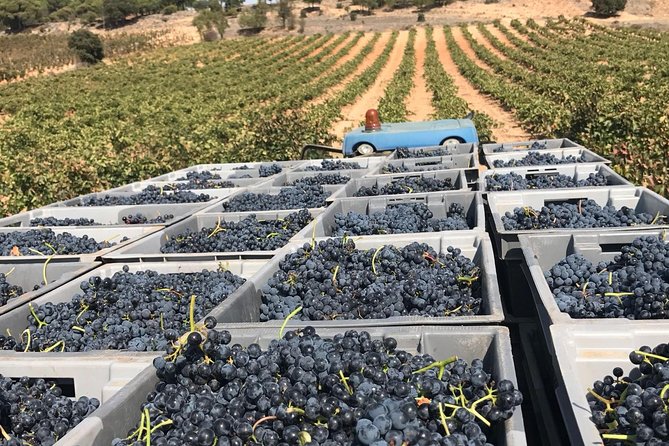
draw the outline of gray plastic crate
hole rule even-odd
[[[276,254],[280,250],[256,251],[242,251],[195,253],[161,253],[161,249],[171,237],[183,233],[188,229],[192,232],[197,232],[204,228],[214,228],[219,220],[223,222],[227,221],[238,222],[249,216],[249,213],[202,213],[194,216],[145,238],[139,242],[135,243],[104,257],[104,261],[122,262],[139,261],[209,261],[236,258],[268,258]],[[272,211],[256,212],[257,220],[272,220],[283,218],[299,210],[289,211]],[[307,232],[311,230],[308,224],[290,240],[302,239],[308,236]],[[312,217],[316,217],[323,211],[319,210],[310,210]]]
[[[344,169],[330,172],[338,172],[343,173],[357,170],[362,171],[368,171],[375,168],[380,163],[385,160],[386,157],[377,156],[375,157],[363,157],[343,159],[341,161],[348,163],[354,163],[361,167],[361,169]],[[325,159],[316,159],[312,160],[304,161],[292,170],[294,172],[326,172],[324,171],[313,171],[307,170],[307,167],[314,166],[321,167],[321,162]],[[330,159],[336,161],[339,159]]]
[[[454,232],[446,234],[433,233],[429,234],[389,235],[382,238],[354,238],[357,249],[373,249],[385,245],[402,247],[417,241],[427,244],[438,252],[445,252],[448,246],[460,248],[463,255],[471,259],[481,269],[482,287],[481,315],[454,317],[427,317],[417,316],[395,317],[384,319],[335,320],[327,321],[295,321],[290,323],[294,326],[335,327],[361,328],[379,326],[424,325],[449,325],[499,323],[504,319],[491,244],[487,234],[460,234]],[[212,311],[211,315],[230,328],[252,327],[280,327],[283,321],[277,320],[259,323],[259,312],[262,301],[261,289],[278,269],[285,256],[296,251],[304,245],[304,241],[292,243],[283,248],[273,259],[228,299]]]
[[[408,149],[412,151],[422,152],[422,154],[435,153],[435,152],[440,153],[445,150],[448,150],[448,153],[452,155],[467,154],[473,153],[478,154],[478,144],[474,143],[462,143],[460,144],[452,144],[440,146],[413,147]],[[397,155],[397,151],[393,151],[388,158],[393,160],[400,159]],[[404,158],[408,160],[412,158]]]
[[[255,178],[259,178],[258,168],[262,165],[279,164],[282,168],[284,172],[301,165],[304,161],[280,161],[278,162],[268,161],[266,162],[232,163],[210,164],[201,164],[192,166],[159,176],[151,178],[150,181],[174,181],[181,177],[185,177],[188,172],[195,172],[210,171],[218,174],[224,179],[236,173],[248,174]],[[243,166],[248,166],[250,169],[238,170],[234,169]],[[267,178],[271,177],[263,177],[262,179]]]
[[[560,138],[558,139],[554,139],[534,140],[511,142],[487,144],[482,144],[482,152],[486,155],[498,153],[530,150],[531,146],[535,143],[545,144],[546,148],[540,150],[553,149],[576,148],[582,148],[583,146],[565,138]]]
[[[544,326],[557,324],[584,327],[593,327],[616,326],[622,329],[630,324],[639,323],[643,324],[657,322],[653,321],[629,320],[625,318],[595,318],[579,319],[573,318],[568,314],[560,311],[543,273],[548,270],[561,260],[572,254],[580,254],[589,260],[595,262],[603,261],[608,262],[613,261],[616,255],[620,255],[620,247],[629,244],[638,237],[652,235],[662,237],[666,236],[665,230],[657,230],[618,232],[612,233],[606,230],[599,233],[553,234],[520,235],[520,244],[527,265],[525,269],[533,296],[537,304],[541,321]],[[669,335],[669,321],[662,321],[667,327]]]
[[[448,193],[427,193],[396,196],[368,197],[347,198],[336,200],[301,234],[311,238],[312,234],[318,237],[329,237],[333,235],[334,220],[336,214],[354,212],[367,215],[382,212],[390,205],[404,203],[425,203],[436,218],[445,218],[449,207],[453,202],[463,205],[466,211],[467,220],[472,231],[485,232],[485,221],[483,204],[480,194],[473,192],[450,192]],[[367,235],[362,237],[370,237],[385,238],[385,235]],[[466,233],[470,231],[455,231],[459,233]],[[312,232],[312,225],[316,227]]]
[[[258,187],[268,186],[279,187],[284,187],[296,181],[306,178],[315,177],[319,175],[339,175],[353,179],[362,178],[369,172],[366,170],[338,170],[336,171],[317,171],[313,172],[309,171],[303,172],[291,172],[283,173],[273,176],[268,183],[264,183]],[[331,186],[342,186],[346,183],[334,184]],[[249,188],[249,192],[253,192],[255,188]]]
[[[522,254],[517,237],[521,234],[534,234],[539,233],[543,235],[554,233],[592,233],[621,232],[647,229],[668,228],[668,225],[617,227],[608,227],[585,229],[557,229],[523,230],[511,231],[505,230],[501,218],[507,211],[512,212],[515,208],[530,207],[536,209],[540,209],[548,203],[557,202],[568,202],[575,203],[581,200],[591,199],[601,206],[610,205],[618,209],[624,206],[634,209],[637,213],[642,212],[669,216],[669,200],[648,189],[640,187],[621,187],[591,187],[568,189],[535,190],[506,192],[489,192],[487,196],[492,222],[492,236],[496,245],[498,255],[503,259],[522,259]]]
[[[0,219],[0,227],[30,227],[30,221],[35,218],[55,217],[59,219],[70,218],[89,218],[104,226],[140,227],[151,226],[167,226],[175,223],[191,215],[202,208],[202,204],[163,204],[159,205],[112,206],[53,208],[43,208],[18,214],[13,216]],[[163,223],[156,223],[137,225],[128,225],[122,222],[122,217],[140,213],[150,219],[171,214],[174,218]],[[96,226],[84,226],[83,228],[98,227]]]
[[[94,239],[99,243],[106,241],[117,244],[107,248],[103,249],[93,253],[80,254],[58,255],[52,256],[52,260],[65,261],[75,261],[87,262],[94,261],[98,258],[113,251],[136,241],[147,235],[151,234],[162,229],[162,226],[151,226],[133,227],[129,225],[130,227],[57,227],[50,228],[54,233],[58,234],[66,232],[74,236],[80,237],[87,236]],[[41,262],[50,256],[50,252],[45,252],[43,256],[37,255],[15,256],[0,256],[0,262],[13,263],[22,263]],[[0,233],[25,232],[38,228],[9,228],[5,227],[0,229]],[[125,237],[129,238],[125,241],[120,241]]]
[[[496,175],[502,175],[512,173],[517,174],[527,179],[534,178],[540,176],[547,176],[559,174],[569,176],[578,181],[588,178],[589,175],[598,173],[603,175],[607,180],[607,186],[634,186],[634,184],[627,180],[617,173],[609,166],[602,164],[588,164],[579,164],[548,166],[532,167],[521,167],[503,168],[481,171],[479,177],[478,190],[484,192],[488,192],[487,185],[487,178]],[[513,192],[511,191],[493,191],[496,192]]]
[[[52,261],[47,264],[45,270],[44,265],[44,261],[36,263],[8,264],[0,264],[0,273],[6,274],[12,271],[6,278],[7,282],[12,285],[21,287],[25,292],[21,295],[11,299],[4,305],[0,307],[0,314],[3,314],[13,309],[33,300],[86,273],[101,265],[101,262],[60,262]],[[44,272],[46,272],[48,283],[37,290],[33,290],[35,285],[40,285],[43,281]]]
[[[588,149],[580,147],[574,147],[576,148],[554,149],[541,150],[540,153],[545,154],[551,154],[559,159],[563,159],[569,156],[573,156],[579,159],[583,154],[586,163],[597,163],[610,164],[610,161]],[[489,168],[494,169],[494,161],[501,160],[499,161],[508,162],[512,160],[520,160],[529,154],[536,151],[517,151],[515,152],[507,152],[488,154],[485,155],[486,164]],[[568,163],[571,164],[584,164],[582,163]]]
[[[279,186],[263,185],[243,191],[239,191],[220,201],[210,205],[199,212],[206,213],[227,213],[223,207],[223,203],[227,202],[239,195],[246,192],[257,194],[263,194],[278,195],[284,187]],[[331,201],[331,197],[341,189],[345,185],[324,185],[323,187],[326,192],[330,194],[326,200],[326,202]],[[240,212],[237,214],[251,214],[265,211],[247,211],[245,212]],[[322,209],[327,206],[324,206],[320,208],[312,208],[315,209]],[[352,180],[347,183],[349,184],[352,182],[357,180]]]
[[[374,340],[390,336],[397,340],[398,348],[414,353],[430,354],[438,359],[456,355],[470,362],[477,357],[483,359],[485,370],[490,371],[495,380],[507,379],[517,384],[508,330],[503,327],[375,327],[366,329]],[[109,445],[115,437],[123,437],[135,426],[139,419],[139,410],[147,395],[153,390],[158,381],[154,370],[147,369],[135,378],[109,401],[87,419],[96,418],[95,422],[82,423],[70,433],[67,443],[81,446]],[[511,418],[490,433],[488,441],[498,446],[523,446],[527,444],[521,408],[517,407]],[[278,330],[241,329],[232,331],[232,342],[247,346],[252,343],[257,343],[264,348],[277,337]],[[330,338],[343,331],[335,329],[318,329],[317,333],[323,337]],[[229,329],[225,325],[218,328]]]
[[[82,203],[85,198],[95,197],[116,196],[118,197],[136,195],[139,191],[133,192],[105,192],[93,193],[66,200],[48,205],[41,208],[40,209],[59,207],[86,207],[99,208],[104,206],[83,206]],[[232,193],[237,191],[237,189],[206,189],[202,190],[192,191],[197,194],[206,194],[210,196],[210,200],[194,203],[165,203],[168,204],[187,204],[200,205],[200,209],[226,197]],[[144,205],[140,204],[133,206],[144,206],[155,205],[155,203],[148,203]],[[164,194],[171,194],[173,191],[165,191]]]
[[[188,183],[188,181],[183,181],[174,179],[176,180],[156,181],[141,181],[132,183],[115,188],[106,192],[140,192],[149,186],[154,186],[160,188],[165,188],[168,192],[171,186],[184,185]],[[222,186],[222,182],[229,182],[233,183],[233,187],[215,187],[204,189],[197,189],[195,188],[182,190],[189,190],[195,193],[207,193],[207,191],[216,190],[224,190],[230,193],[236,191],[237,188],[244,188],[254,186],[269,180],[265,178],[252,178],[248,179],[232,179],[228,180],[224,179],[218,180],[210,180],[208,181],[215,184],[217,183]],[[175,178],[181,177],[179,174],[174,174]],[[221,176],[226,176],[225,174]]]
[[[576,446],[604,445],[595,424],[590,420],[591,414],[586,397],[588,388],[592,388],[594,382],[612,374],[613,367],[621,367],[626,375],[635,367],[629,360],[629,353],[644,345],[653,347],[661,343],[667,343],[668,332],[666,324],[647,322],[627,324],[623,327],[598,328],[594,330],[585,326],[573,326],[563,325],[550,327],[555,343],[555,349],[559,366],[559,381],[556,393],[569,436],[570,444]]]
[[[142,263],[127,264],[130,273],[149,270],[161,273],[190,273],[206,270],[216,271],[221,265],[234,274],[248,279],[262,268],[268,262],[264,260],[229,260],[220,262],[210,261],[184,262]],[[50,292],[43,295],[32,301],[33,306],[42,305],[49,302],[55,303],[68,302],[77,294],[81,294],[80,283],[96,276],[103,278],[111,277],[116,273],[122,271],[124,263],[114,263],[104,265]],[[22,305],[0,316],[0,333],[4,334],[9,330],[15,337],[23,332],[28,325],[27,318],[30,313],[29,305]],[[147,352],[152,356],[156,356],[156,352]],[[4,352],[0,352],[0,360],[3,356]],[[54,356],[59,353],[50,353]],[[78,354],[84,355],[90,352]],[[231,294],[229,298],[235,294]]]
[[[472,190],[471,186],[468,184],[466,170],[462,169],[453,169],[455,170],[415,173],[391,174],[374,176],[351,180],[328,198],[328,202],[341,198],[354,197],[354,194],[362,187],[383,186],[399,179],[413,177],[435,178],[440,180],[451,179],[456,191],[461,191]],[[412,193],[407,190],[407,194]]]
[[[469,154],[465,154],[419,158],[411,158],[394,160],[390,160],[380,165],[372,171],[372,175],[378,175],[392,174],[394,173],[384,172],[384,168],[391,167],[405,167],[411,172],[425,172],[445,170],[479,168],[478,158],[474,152]]]

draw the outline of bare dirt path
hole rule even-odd
[[[490,72],[493,72],[490,68],[477,57],[474,51],[471,46],[462,33],[459,27],[451,27],[452,32],[454,40],[467,56],[470,59],[480,68]]]
[[[529,44],[533,45],[533,44],[529,38],[525,35],[519,32],[514,28],[512,27],[510,23],[512,21],[508,20],[510,21],[502,21],[502,24],[514,35],[518,38]]]
[[[335,86],[329,89],[322,95],[310,102],[309,105],[318,105],[323,103],[343,90],[350,81],[353,80],[371,66],[377,58],[381,55],[391,36],[391,32],[384,32],[380,36],[371,52],[365,57],[360,65],[341,82]],[[372,37],[374,33],[369,33],[363,38],[367,40],[363,43],[363,48]],[[351,58],[356,56],[351,55]]]
[[[314,81],[317,81],[324,77],[356,57],[356,56],[369,41],[371,38],[371,34],[365,34],[360,38],[347,54],[338,59],[332,67],[328,70],[320,74]],[[351,41],[347,40],[342,45],[338,46],[333,53],[337,52],[347,44]]]
[[[366,93],[361,96],[356,102],[342,109],[341,114],[344,119],[334,122],[331,131],[340,141],[344,134],[351,128],[357,126],[360,121],[364,120],[364,114],[370,108],[377,108],[380,100],[384,93],[386,86],[392,78],[402,59],[404,50],[408,40],[408,31],[400,31],[396,42],[386,64],[379,74],[376,80]]]
[[[503,60],[507,60],[507,57],[501,52],[494,47],[488,40],[479,30],[476,25],[468,25],[468,30],[472,35],[475,40],[482,45],[487,49],[493,54],[499,58]]]
[[[422,121],[429,120],[430,116],[434,114],[434,109],[432,105],[432,95],[426,84],[424,71],[425,53],[427,42],[425,28],[419,27],[416,34],[414,46],[415,52],[415,71],[413,81],[413,87],[406,101],[406,106],[408,113],[408,119],[412,121]]]
[[[481,111],[486,113],[494,119],[498,125],[493,131],[493,136],[495,140],[502,141],[512,141],[525,140],[529,138],[529,134],[522,129],[511,112],[504,109],[497,101],[490,97],[481,93],[474,87],[470,84],[468,80],[461,75],[452,59],[446,43],[442,28],[437,28],[433,34],[438,54],[444,68],[454,81],[454,83],[458,90],[458,96],[464,99],[469,105],[471,109]]]
[[[314,49],[307,55],[301,58],[300,61],[303,61],[311,58],[314,57],[324,50],[324,48],[329,45],[335,40],[339,37],[335,35],[334,35],[327,39],[317,47]],[[341,43],[345,44],[346,41],[352,37],[350,36],[349,36]]]
[[[486,25],[486,27],[491,34],[501,41],[504,45],[513,49],[517,48],[516,47],[497,27],[492,24],[488,25]]]

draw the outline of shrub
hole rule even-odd
[[[222,11],[202,10],[193,20],[193,25],[196,26],[203,40],[208,41],[216,40],[218,39],[211,35],[217,33],[222,37],[228,26],[227,19]]]
[[[356,21],[357,17],[357,13],[355,11],[351,11],[349,15],[350,16],[350,20],[352,21]]]
[[[599,15],[606,16],[612,16],[623,10],[625,8],[627,0],[592,0],[592,7],[595,13]]]
[[[176,13],[178,10],[177,6],[173,4],[171,5],[169,5],[162,9],[161,13],[164,15],[170,15]]]
[[[68,39],[68,46],[77,56],[81,62],[85,63],[94,64],[100,61],[104,58],[104,51],[101,39],[95,34],[85,29],[79,29],[71,34]]]
[[[424,13],[420,12],[417,16],[417,22],[425,22],[426,18]]]
[[[336,6],[336,9],[343,9],[343,7],[344,7],[342,2],[337,2],[335,6]]]

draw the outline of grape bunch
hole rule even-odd
[[[552,165],[565,164],[582,163],[587,162],[584,154],[582,154],[578,157],[571,155],[565,157],[559,158],[552,154],[542,153],[538,151],[529,152],[525,157],[518,159],[512,159],[508,161],[498,160],[493,161],[493,168],[515,167],[541,165]]]
[[[575,177],[570,176],[557,173],[543,174],[533,176],[525,177],[514,172],[504,174],[496,173],[486,176],[486,191],[505,191],[535,189],[570,188],[581,187],[598,187],[605,186],[609,183],[607,179],[602,173],[590,173],[588,177],[580,180],[575,180]]]
[[[51,446],[101,405],[98,399],[82,396],[77,401],[67,397],[56,383],[40,379],[31,379],[25,376],[16,380],[0,375],[0,425],[3,435],[0,439],[0,446],[21,446],[25,445],[44,446]]]
[[[107,206],[130,205],[153,204],[176,203],[194,203],[210,201],[212,197],[206,194],[199,194],[189,191],[165,191],[158,187],[151,185],[138,193],[126,196],[112,195],[104,195],[87,197],[83,198],[81,203],[75,206]]]
[[[61,219],[51,216],[46,217],[42,217],[34,218],[30,220],[30,226],[34,227],[39,226],[53,227],[64,226],[94,226],[101,225],[93,220],[95,219],[83,218],[70,218],[68,217]]]
[[[22,287],[10,284],[7,279],[7,275],[4,273],[0,273],[0,306],[6,305],[10,299],[15,298],[21,296],[24,292]]]
[[[382,167],[381,172],[385,174],[400,173],[414,172],[421,171],[430,171],[452,169],[454,165],[453,163],[441,163],[443,162],[436,163],[432,163],[424,164],[416,163],[416,166],[408,167],[403,163],[399,165],[387,164]]]
[[[155,446],[197,445],[202,446],[261,446],[306,445],[314,446],[367,445],[439,445],[443,446],[488,445],[488,436],[499,425],[513,416],[514,409],[522,403],[522,393],[507,379],[494,380],[481,359],[473,359],[470,364],[456,356],[437,360],[429,354],[413,354],[399,349],[395,338],[373,339],[368,332],[347,331],[328,339],[321,338],[312,327],[287,332],[281,339],[271,341],[267,350],[252,343],[246,347],[234,343],[230,332],[216,330],[214,318],[207,318],[204,329],[193,331],[168,350],[168,355],[154,360],[158,383],[140,408],[138,425],[112,441],[112,446],[141,446],[150,443]],[[152,426],[149,441],[143,426]]]
[[[502,221],[506,230],[527,230],[569,228],[581,229],[588,228],[615,227],[625,227],[643,225],[659,225],[666,224],[666,217],[659,214],[653,215],[643,212],[638,213],[632,208],[625,206],[618,209],[610,205],[601,207],[594,200],[584,199],[574,203],[565,202],[561,203],[550,203],[539,210],[529,207],[515,208],[513,212],[507,211],[502,217]]]
[[[535,150],[544,150],[548,149],[547,145],[545,141],[534,141],[531,145],[528,150],[532,151]],[[510,150],[510,149],[502,145],[499,145],[501,146],[496,148],[492,151],[496,153],[502,152],[506,152]]]
[[[223,212],[239,212],[256,211],[290,209],[311,208],[325,207],[326,203],[325,200],[331,194],[319,185],[307,185],[302,184],[295,186],[281,188],[278,194],[244,192],[231,198],[230,200],[223,203]]]
[[[115,243],[105,241],[99,242],[92,238],[86,235],[79,237],[66,232],[56,234],[51,228],[40,228],[24,231],[20,231],[0,233],[0,255],[5,256],[51,255],[56,254],[61,255],[84,254],[93,253],[115,245]],[[122,241],[128,240],[125,237]]]
[[[215,228],[204,228],[194,233],[188,229],[184,233],[171,236],[161,249],[161,253],[193,253],[243,251],[261,251],[274,250],[284,246],[288,241],[312,220],[310,213],[305,209],[280,219],[258,220],[255,213],[238,222],[219,221]]]
[[[161,274],[150,270],[131,273],[125,265],[122,270],[111,277],[94,276],[80,284],[81,293],[75,294],[70,301],[55,304],[51,302],[29,308],[31,313],[27,318],[27,326],[30,336],[22,335],[18,338],[0,335],[0,349],[22,351],[57,351],[78,352],[96,350],[164,351],[171,337],[179,335],[188,329],[189,324],[201,319],[246,281],[228,271],[204,271],[193,273],[173,273]]]
[[[457,203],[452,203],[449,207],[446,218],[433,218],[433,214],[425,203],[403,203],[388,205],[383,212],[376,212],[368,215],[350,211],[346,213],[335,213],[334,218],[334,224],[332,228],[332,235],[336,236],[353,235],[364,235],[410,233],[433,232],[452,230],[470,230],[464,207]]]
[[[180,183],[170,183],[162,186],[162,191],[182,191],[204,189],[211,189],[234,188],[238,186],[230,181],[197,181],[189,180],[191,181]]]
[[[349,162],[338,160],[325,159],[321,161],[320,165],[316,165],[308,166],[304,169],[307,171],[328,171],[341,170],[360,169],[364,168],[355,162]]]
[[[260,321],[282,320],[301,307],[295,318],[301,320],[366,319],[383,319],[400,316],[472,316],[480,313],[482,297],[479,269],[471,260],[462,255],[459,248],[450,247],[443,254],[439,254],[426,244],[416,243],[400,248],[388,245],[368,250],[358,250],[350,239],[333,238],[311,245],[307,243],[295,252],[287,255],[279,264],[279,268],[261,289]]]
[[[630,245],[623,246],[620,254],[615,256],[614,261],[593,263],[579,254],[571,254],[544,273],[548,285],[559,309],[574,318],[617,318],[640,319],[667,319],[669,314],[669,244],[655,236],[644,236],[634,240]]]
[[[221,180],[222,178],[220,175],[207,170],[203,171],[191,171],[187,172],[185,176],[177,178],[177,181],[188,181],[198,183],[206,182],[212,180]]]
[[[122,217],[123,223],[132,225],[135,224],[161,224],[173,219],[175,215],[171,214],[167,214],[150,219],[140,213],[132,214]]]
[[[452,155],[453,154],[451,149],[447,147],[436,149],[432,149],[428,151],[421,149],[397,148],[395,152],[396,152],[396,157],[400,159],[413,158],[419,158],[432,157]]]
[[[320,173],[314,176],[301,178],[296,180],[292,182],[286,183],[285,186],[306,186],[321,185],[344,184],[352,179],[348,176],[341,175],[340,173],[328,174]]]
[[[430,192],[449,190],[457,190],[450,178],[441,179],[426,177],[407,177],[394,180],[387,184],[380,186],[376,184],[370,187],[364,186],[354,193],[354,196],[366,196],[389,195],[413,193]]]
[[[654,347],[644,346],[629,353],[629,360],[634,366],[627,375],[620,366],[612,369],[612,375],[607,375],[593,383],[586,396],[592,416],[591,421],[595,424],[607,446],[648,445],[661,445],[669,443],[669,422],[666,410],[669,384],[669,346],[665,342]]]
[[[275,162],[271,164],[263,164],[258,167],[259,177],[267,177],[272,176],[279,173],[283,170],[281,166]],[[233,168],[233,170],[243,171],[246,170],[254,170],[247,165],[243,165]],[[236,175],[229,178],[250,178],[250,175],[244,175],[236,176]]]

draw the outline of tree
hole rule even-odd
[[[288,23],[294,22],[294,15],[292,9],[292,0],[279,0],[278,7],[278,15],[282,22],[282,27],[286,28]]]
[[[22,30],[26,27],[41,23],[47,12],[47,6],[45,0],[0,0],[0,23],[9,28],[10,32],[17,32]]]
[[[104,51],[101,39],[95,34],[85,29],[79,29],[71,34],[68,39],[68,47],[77,55],[81,62],[92,64],[94,64],[100,61],[104,58]]]
[[[257,5],[240,13],[238,17],[238,23],[241,29],[261,29],[265,27],[267,20],[267,4],[263,2],[259,1]]]
[[[320,5],[321,1],[322,0],[305,0],[305,3],[308,3],[310,6],[310,8],[315,8],[315,5],[318,4]]]
[[[226,12],[239,9],[242,5],[243,4],[243,0],[225,0],[224,3],[224,8]]]
[[[606,16],[612,16],[625,9],[627,0],[592,0],[592,7],[595,13],[599,15]]]
[[[222,11],[202,10],[193,20],[193,24],[198,30],[203,40],[211,40],[206,37],[213,31],[216,31],[221,38],[228,26],[227,19]]]
[[[102,5],[102,15],[104,20],[107,25],[115,25],[124,22],[128,15],[136,14],[138,12],[137,7],[137,2],[134,0],[103,0]]]

